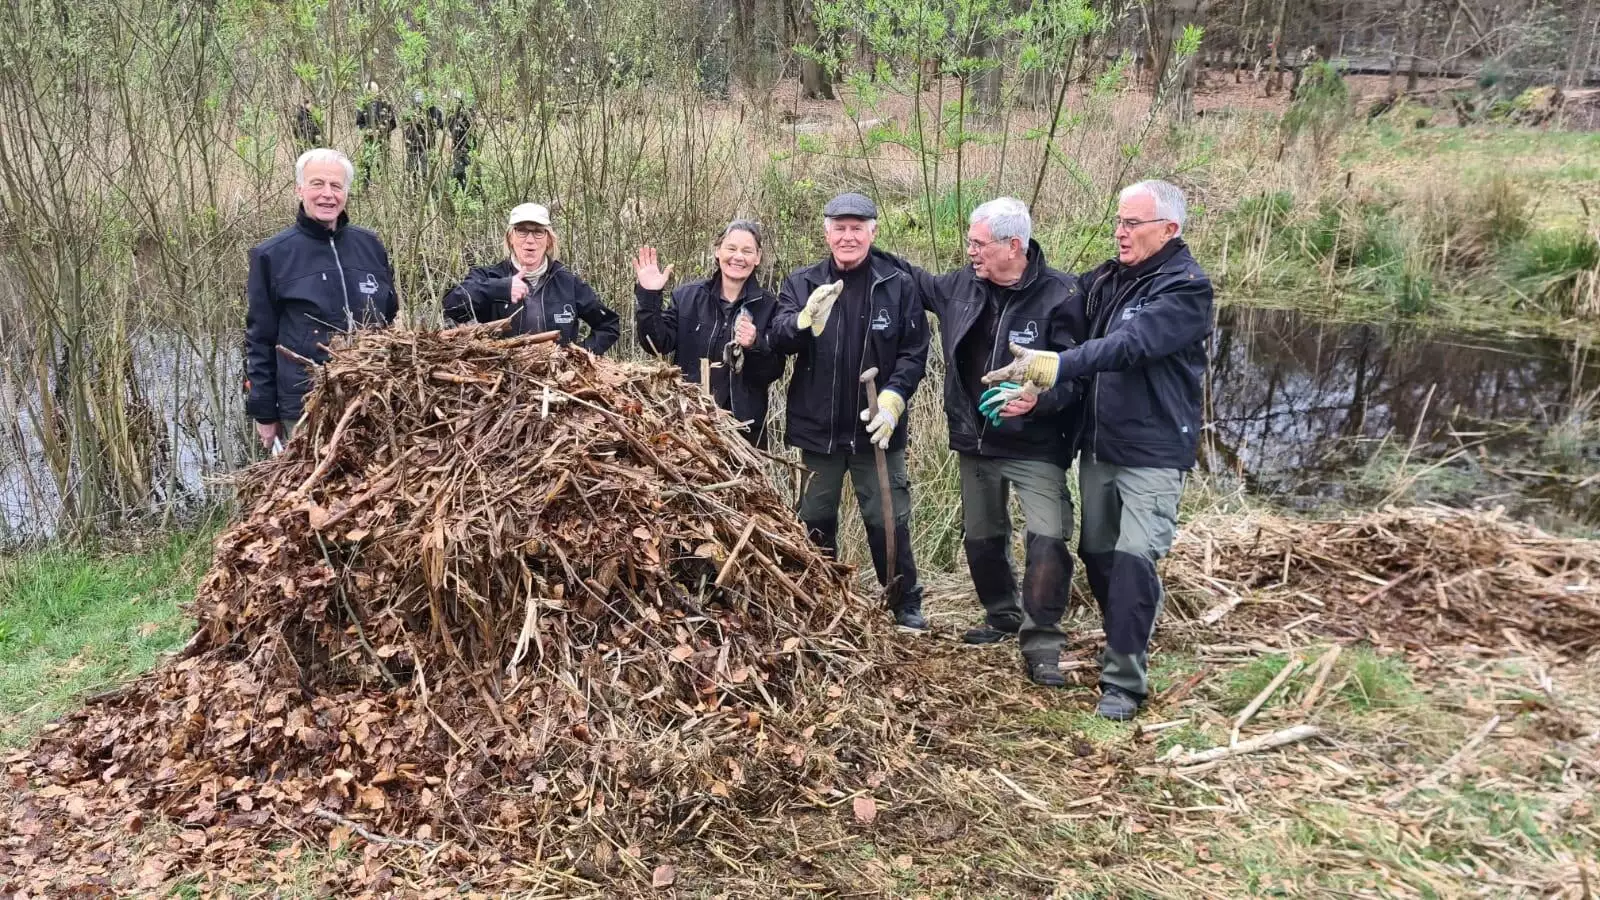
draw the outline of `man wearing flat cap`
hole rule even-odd
[[[835,196],[824,208],[824,232],[830,256],[792,273],[783,284],[770,332],[772,350],[797,356],[787,395],[786,441],[799,449],[810,475],[801,500],[800,516],[814,544],[836,555],[838,515],[844,477],[849,472],[880,584],[887,584],[887,530],[893,528],[898,589],[890,591],[896,624],[913,630],[927,627],[921,610],[922,592],[909,539],[910,495],[905,459],[908,405],[925,372],[930,332],[915,283],[892,259],[873,247],[879,214],[873,201],[857,192]],[[886,451],[894,522],[885,522],[874,448]],[[877,368],[876,416],[872,414],[861,374]]]

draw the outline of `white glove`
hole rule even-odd
[[[875,417],[870,410],[863,410],[860,415],[861,420],[865,422],[872,443],[881,449],[887,449],[899,420],[905,409],[904,399],[895,391],[886,389],[877,394],[877,413]]]
[[[816,337],[823,333],[826,323],[834,304],[842,293],[844,283],[840,280],[832,283],[819,286],[809,296],[805,306],[797,317],[797,325],[802,328],[809,328]]]

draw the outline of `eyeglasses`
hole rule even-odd
[[[986,247],[1003,242],[999,240],[981,241],[971,239],[966,240],[966,248],[968,252],[980,252]]]
[[[1115,226],[1117,230],[1121,230],[1132,231],[1144,225],[1159,222],[1166,222],[1172,220],[1165,218],[1157,218],[1146,220],[1118,217],[1115,221]]]
[[[535,226],[533,227],[518,225],[513,230],[518,236],[525,237],[544,237],[548,235],[548,231],[544,228]]]

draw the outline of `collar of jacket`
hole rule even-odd
[[[303,204],[297,206],[296,224],[303,232],[318,240],[330,237],[337,239],[341,237],[349,222],[347,211],[341,211],[332,231],[323,223],[311,217],[305,210]]]
[[[1133,278],[1138,278],[1154,273],[1166,271],[1166,266],[1188,249],[1181,237],[1173,237],[1148,259],[1131,266],[1124,266],[1118,261],[1114,270],[1118,275]]]
[[[722,291],[722,274],[719,267],[715,267],[705,280],[705,288],[713,299],[720,303],[727,303]],[[762,290],[753,271],[751,276],[746,279],[741,288],[740,294],[733,303],[736,306],[741,306],[749,301]]]
[[[560,260],[547,256],[548,267],[540,283],[548,283],[555,278],[557,274],[566,268]],[[517,266],[514,258],[507,256],[495,268],[496,273],[502,277],[510,276],[515,273]]]

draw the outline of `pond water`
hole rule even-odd
[[[1417,332],[1402,327],[1329,323],[1297,312],[1234,306],[1221,311],[1214,342],[1208,388],[1211,426],[1202,445],[1204,470],[1238,476],[1253,494],[1279,495],[1300,506],[1326,500],[1371,503],[1388,496],[1398,478],[1411,477],[1411,496],[1457,504],[1499,505],[1538,519],[1600,525],[1600,521],[1600,352],[1555,338],[1506,334]]]
[[[1304,508],[1327,503],[1372,504],[1389,498],[1487,506],[1500,505],[1545,524],[1600,524],[1600,353],[1555,338],[1471,333],[1421,333],[1398,327],[1333,323],[1295,312],[1235,306],[1220,311],[1208,384],[1209,426],[1202,444],[1202,470],[1225,479],[1237,478],[1250,493]],[[142,342],[134,357],[148,407],[159,423],[152,477],[158,502],[170,510],[203,499],[209,477],[228,471],[251,455],[236,379],[240,369],[237,349],[174,339]],[[61,507],[19,391],[0,378],[0,409],[9,420],[0,431],[0,543],[50,535]]]

